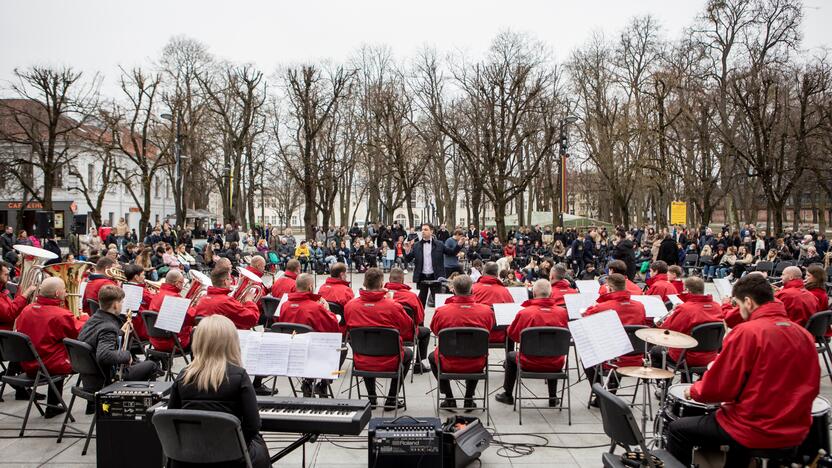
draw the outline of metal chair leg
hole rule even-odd
[[[57,443],[61,443],[70,415],[76,399],[76,395],[73,394],[70,401],[68,410],[67,411],[62,424],[57,441]],[[80,375],[79,378],[80,380]]]
[[[87,454],[88,447],[97,421],[97,417],[98,416],[94,415],[93,416],[88,432],[84,446],[82,452],[82,456]]]

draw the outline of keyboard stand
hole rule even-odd
[[[317,441],[318,435],[319,434],[307,433],[286,447],[270,458],[270,461],[273,465],[278,460],[284,457],[295,450],[300,447],[304,448],[302,466],[305,466],[305,442],[313,443]]]

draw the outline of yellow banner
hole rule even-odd
[[[675,201],[671,203],[670,223],[674,225],[680,225],[684,226],[687,225],[687,206],[686,202]]]

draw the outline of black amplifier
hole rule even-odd
[[[148,409],[165,398],[170,393],[172,382],[123,381],[112,384],[96,393],[96,446],[97,466],[102,467],[145,468],[163,466],[163,452],[154,428],[151,423]]]
[[[442,449],[443,441],[442,426],[439,418],[430,417],[417,419],[409,416],[403,416],[398,418],[374,418],[370,420],[368,429],[368,466],[372,468],[389,467],[393,466],[397,468],[416,467],[437,467],[442,465]]]

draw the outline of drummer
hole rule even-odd
[[[820,368],[813,338],[804,328],[790,321],[783,303],[775,301],[772,289],[766,278],[759,275],[745,275],[734,284],[732,294],[745,321],[737,325],[725,339],[722,350],[707,373],[689,389],[685,390],[685,397],[703,403],[723,403],[716,412],[704,416],[684,417],[670,423],[667,448],[683,465],[690,466],[693,447],[716,448],[727,445],[729,449],[726,466],[748,466],[750,449],[779,449],[799,446],[808,434],[812,421],[812,404],[819,391]]]
[[[684,291],[678,297],[685,302],[678,305],[668,317],[660,324],[660,328],[670,330],[689,335],[695,327],[702,324],[715,322],[722,323],[723,316],[720,304],[714,301],[711,295],[704,294],[704,281],[698,277],[689,277],[684,280]],[[700,352],[692,351],[685,354],[688,367],[703,367],[716,358],[716,352]],[[663,368],[663,347],[657,346],[651,349],[650,354],[653,367]],[[668,348],[666,357],[667,363],[674,365],[678,362],[682,349]],[[681,373],[682,382],[687,382],[687,373]]]

